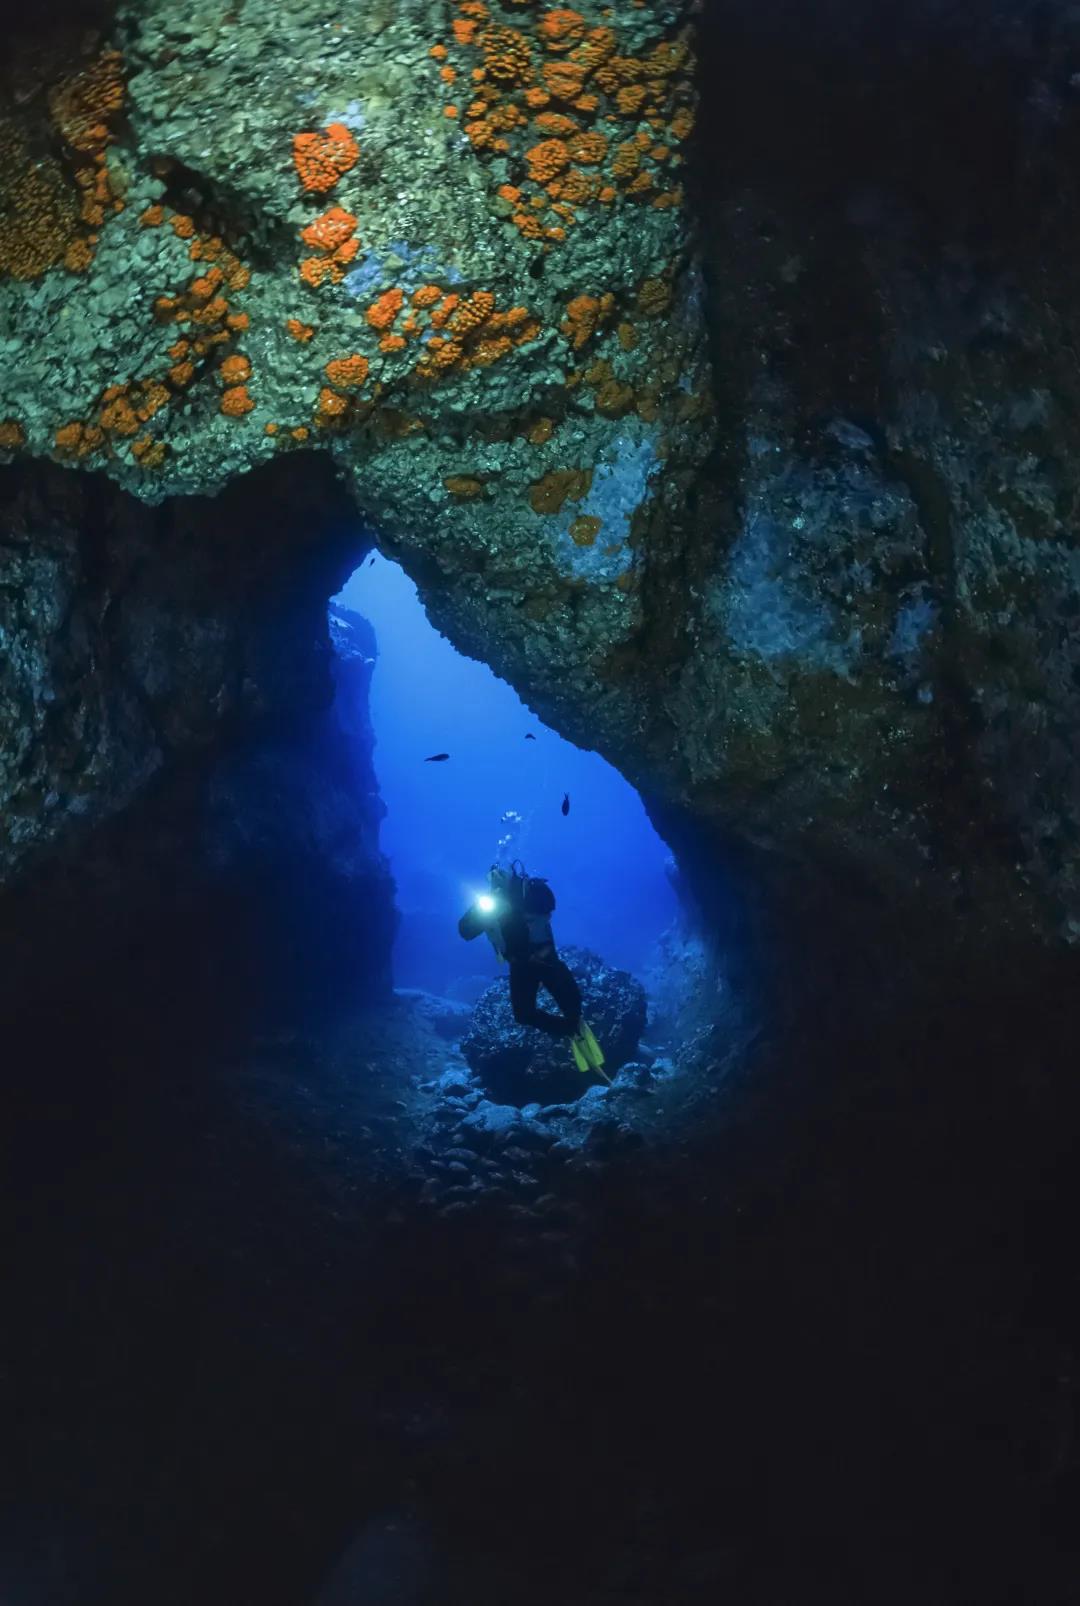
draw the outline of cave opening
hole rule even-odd
[[[377,553],[365,558],[330,604],[329,625],[338,660],[338,705],[337,732],[359,754],[358,772],[379,790],[380,846],[394,881],[397,924],[391,969],[398,998],[420,994],[477,1011],[470,1056],[486,1092],[517,1106],[577,1096],[602,1077],[576,1075],[566,1043],[517,1024],[511,1017],[506,965],[488,940],[462,942],[458,921],[487,891],[491,867],[517,867],[547,883],[554,897],[551,932],[583,991],[586,1012],[597,1011],[608,1032],[606,1073],[656,1048],[639,1048],[650,1016],[658,1029],[665,956],[686,922],[675,862],[632,785],[598,753],[577,746],[545,723],[486,664],[462,654],[431,624],[414,583],[398,564]],[[485,1021],[504,1041],[485,1053],[475,1040]],[[542,984],[537,1006],[550,1013],[555,1005]]]
[[[598,754],[580,749],[543,723],[486,665],[462,655],[430,624],[414,585],[399,566],[376,554],[357,569],[332,605],[332,620],[344,623],[359,614],[373,626],[375,659],[370,691],[376,777],[386,811],[380,837],[395,880],[400,921],[394,953],[394,978],[398,986],[427,988],[472,1002],[493,971],[494,956],[463,945],[456,931],[458,917],[483,884],[490,864],[520,859],[531,873],[547,878],[556,893],[558,937],[563,944],[598,949],[610,963],[643,976],[653,959],[656,941],[679,913],[671,852],[655,831],[633,786]]]

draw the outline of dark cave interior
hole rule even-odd
[[[45,530],[73,597],[61,641],[80,691],[48,736],[61,749],[73,724],[132,729],[167,762],[108,818],[40,853],[0,902],[6,1304],[0,1372],[0,1593],[6,1606],[504,1606],[508,1604],[807,1606],[839,1600],[878,1606],[1068,1606],[1080,1588],[1080,1308],[1073,1271],[1079,1122],[1077,958],[957,900],[955,923],[891,899],[865,868],[825,859],[809,867],[640,787],[655,827],[677,856],[685,925],[665,960],[671,989],[615,1083],[569,1104],[501,1105],[459,1052],[471,1009],[393,987],[394,870],[379,850],[378,760],[366,719],[370,667],[333,658],[325,609],[372,547],[325,456],[303,452],[208,497],[142,507],[100,477],[39,464],[0,466],[3,530]],[[726,334],[737,316],[771,328],[804,425],[827,409],[865,423],[888,411],[880,304],[851,239],[878,231],[904,268],[962,254],[973,281],[1006,276],[1072,236],[1069,126],[1045,157],[1029,72],[1047,5],[996,34],[973,27],[969,8],[773,4],[715,6],[701,19],[707,92],[699,192],[721,420],[740,400]],[[802,223],[816,325],[738,283],[731,255],[785,256]],[[733,436],[723,430],[699,491],[723,530]],[[741,238],[709,201],[713,189],[746,190]],[[98,693],[102,665],[135,694],[117,705]],[[209,719],[196,661],[229,701]]]

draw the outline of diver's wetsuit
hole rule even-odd
[[[582,997],[578,984],[568,966],[558,958],[549,920],[513,908],[487,915],[475,908],[469,910],[459,923],[460,934],[469,941],[483,932],[497,936],[497,945],[509,963],[510,1001],[515,1020],[520,1024],[534,1026],[555,1037],[574,1037],[581,1027]],[[537,997],[540,986],[545,986],[563,1013],[558,1015],[538,1008]]]
[[[582,1001],[579,987],[569,968],[554,954],[550,960],[523,960],[510,962],[510,1001],[515,1020],[520,1024],[536,1026],[554,1036],[573,1037],[580,1028]],[[563,1013],[558,1016],[538,1008],[537,995],[541,985],[547,989]]]

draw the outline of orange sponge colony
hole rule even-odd
[[[360,387],[367,380],[369,369],[368,360],[362,355],[354,354],[346,358],[331,361],[326,365],[325,372],[330,385],[340,389]]]
[[[222,396],[221,405],[221,412],[232,417],[241,417],[251,411],[255,405],[245,385],[238,385],[225,390]]]
[[[663,210],[682,205],[683,191],[668,175],[684,161],[679,147],[693,128],[695,94],[690,29],[662,39],[635,55],[614,25],[593,26],[585,14],[571,6],[506,0],[507,4],[529,8],[529,17],[516,27],[494,22],[488,0],[450,0],[459,15],[451,20],[449,33],[429,50],[443,86],[471,80],[473,97],[464,109],[463,130],[475,154],[485,162],[506,155],[527,174],[508,185],[504,170],[492,171],[500,198],[514,206],[507,218],[525,239],[538,242],[545,250],[565,240],[578,219],[574,208],[598,204],[606,208],[624,198]],[[598,169],[594,183],[582,169]],[[632,0],[636,9],[644,9],[647,0]],[[619,124],[631,138],[618,140]]]
[[[327,278],[332,283],[340,283],[344,276],[346,267],[356,258],[360,243],[355,234],[358,219],[340,207],[333,207],[301,229],[301,238],[316,254],[306,258],[300,264],[300,276],[313,288],[318,288]]]
[[[305,132],[297,134],[293,141],[293,161],[303,189],[317,194],[326,193],[336,185],[342,176],[356,164],[359,156],[359,149],[349,129],[343,123],[331,123],[323,133]]]
[[[404,299],[403,291],[399,288],[393,288],[383,293],[367,310],[366,317],[369,324],[374,328],[381,331],[389,330],[401,309]]]

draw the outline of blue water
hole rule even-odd
[[[452,987],[495,973],[494,956],[486,942],[462,943],[456,924],[498,855],[501,836],[515,837],[506,856],[521,858],[530,872],[548,877],[558,901],[553,925],[558,943],[589,946],[611,962],[639,972],[647,965],[654,942],[675,916],[676,903],[667,875],[668,848],[656,834],[634,789],[597,753],[580,749],[545,727],[485,664],[463,657],[430,624],[411,581],[398,566],[379,556],[356,571],[336,601],[372,621],[379,645],[371,692],[376,769],[387,812],[381,839],[396,878],[403,919],[395,953],[395,978],[399,986]],[[425,763],[428,754],[450,753],[446,763]],[[520,825],[502,823],[508,810],[521,815]],[[568,792],[571,812],[564,818],[560,804]]]

